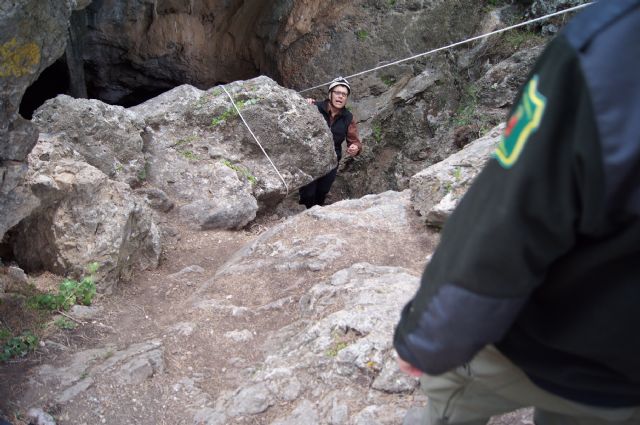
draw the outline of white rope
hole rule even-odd
[[[231,95],[226,89],[224,85],[220,85],[229,98],[232,104],[242,121],[245,125],[256,142],[282,181],[285,187],[286,191],[286,197],[289,193],[289,189],[287,184],[283,177],[275,165],[258,140],[258,139],[251,129],[239,110],[234,101]]]
[[[568,13],[586,7],[596,2],[595,1],[579,5],[560,11],[556,12],[524,22],[477,36],[442,47],[438,48],[406,58],[363,71],[350,75],[344,78],[348,79],[391,66],[444,50],[484,38],[516,28],[559,15]],[[299,91],[297,93],[301,93],[325,86],[331,83],[331,81],[325,83]]]

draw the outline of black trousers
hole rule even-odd
[[[299,189],[300,200],[299,203],[304,205],[309,209],[315,205],[324,205],[326,196],[329,192],[332,185],[336,178],[338,167],[336,167],[327,174],[317,179],[305,186]]]

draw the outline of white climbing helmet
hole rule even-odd
[[[349,95],[351,90],[348,82],[345,78],[341,77],[338,77],[333,80],[330,83],[328,91],[331,92],[333,88],[339,85],[345,86],[347,88]]]

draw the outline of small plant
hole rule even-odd
[[[234,164],[230,161],[224,158],[221,162],[226,166],[233,170],[237,173],[243,176],[253,185],[257,184],[257,178],[251,174],[251,172],[247,169],[246,168],[239,165]]]
[[[61,329],[66,330],[71,330],[76,328],[77,324],[74,322],[64,317],[60,317],[56,319],[55,318],[54,325]]]
[[[359,30],[357,30],[355,34],[359,41],[364,41],[369,36],[368,31],[361,29]]]
[[[392,7],[396,4],[396,0],[388,0],[387,3],[390,7]]]
[[[521,30],[515,30],[507,32],[503,35],[505,42],[513,49],[518,49],[529,42],[532,42],[532,44],[539,44],[543,43],[543,37],[531,31]]]
[[[4,328],[0,328],[0,341],[3,341],[11,337],[11,332],[8,330]]]
[[[186,144],[196,141],[198,138],[198,136],[194,135],[179,139],[172,145],[170,146],[175,147],[179,147]]]
[[[382,130],[380,124],[375,124],[372,129],[373,133],[373,137],[376,143],[380,143],[382,139]]]
[[[461,176],[461,167],[456,167],[453,174],[455,180],[458,181],[460,180]]]
[[[194,103],[195,110],[196,109],[200,109],[206,105],[210,100],[216,97],[222,93],[222,89],[216,88],[206,93],[205,93],[197,99]]]
[[[198,160],[199,158],[199,156],[192,151],[190,150],[182,150],[183,151],[180,151],[181,156],[182,156],[186,159],[192,161]]]
[[[145,160],[144,166],[137,172],[137,177],[139,181],[144,182],[149,176],[150,163],[149,162]]]
[[[78,281],[70,279],[65,279],[59,286],[58,293],[54,294],[46,293],[33,296],[27,302],[29,306],[36,309],[53,311],[60,310],[65,311],[75,304],[90,305],[96,294],[96,287],[94,281],[94,276],[99,267],[99,263],[92,263],[86,268],[89,275]]]
[[[349,345],[345,342],[340,341],[342,342],[337,342],[337,343],[327,350],[325,354],[329,357],[336,357],[339,352],[343,349],[347,347]]]
[[[14,357],[22,357],[36,349],[39,342],[38,337],[29,331],[27,331],[18,336],[6,338],[6,341],[0,338],[2,345],[0,349],[0,361],[5,362]]]
[[[478,106],[480,88],[473,84],[469,84],[465,89],[458,109],[455,113],[456,117],[454,121],[456,125],[461,126],[470,124],[474,120],[476,111]]]
[[[395,84],[396,80],[394,76],[389,75],[385,75],[380,78],[385,85],[389,87]]]
[[[452,182],[448,181],[444,184],[445,195],[450,193],[451,192],[453,187]]]
[[[238,115],[236,108],[230,107],[225,112],[218,116],[213,118],[210,125],[212,128],[221,124]],[[250,99],[248,100],[240,100],[234,103],[239,111],[246,106],[251,105],[257,103],[258,99]]]

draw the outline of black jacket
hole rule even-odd
[[[446,224],[439,245],[423,275],[421,287],[413,300],[404,308],[393,342],[401,357],[427,373],[438,374],[465,363],[484,346],[492,343],[541,387],[566,398],[597,406],[640,406],[640,194],[640,0],[599,1],[585,9],[553,40],[539,59],[519,97],[499,147]]]
[[[332,124],[330,124],[330,115],[328,107],[329,100],[315,102],[316,106],[325,119],[325,120],[329,126],[333,136],[334,146],[338,160],[341,160],[342,150],[342,144],[345,140],[347,135],[347,131],[353,119],[353,115],[345,108],[342,109],[341,113],[337,116]]]

